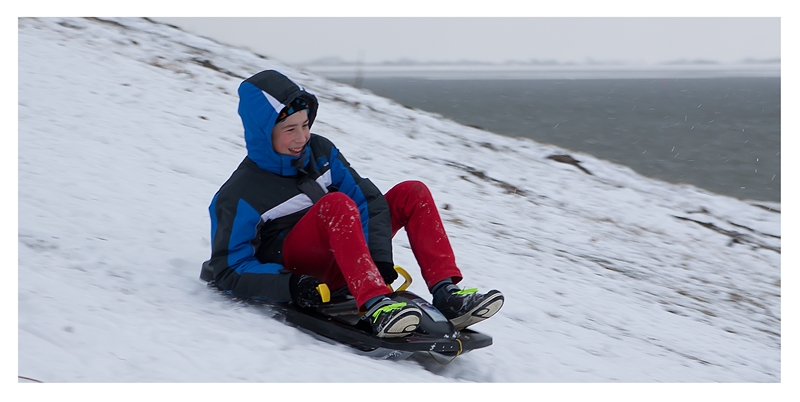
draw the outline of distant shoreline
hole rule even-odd
[[[516,65],[411,65],[399,66],[395,65],[329,66],[303,66],[304,70],[333,79],[377,78],[402,77],[429,79],[603,79],[692,78],[737,77],[780,77],[781,68],[779,62],[770,64],[737,64],[733,65],[715,64],[655,65],[640,66],[626,65],[563,65],[559,66],[547,65],[524,66]]]

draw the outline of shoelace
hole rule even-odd
[[[475,293],[478,291],[478,288],[467,288],[469,289],[465,289],[454,292],[451,294],[458,295],[463,295]]]
[[[395,302],[397,303],[390,304],[382,307],[378,309],[372,314],[373,320],[373,322],[377,321],[378,316],[382,313],[387,312],[393,311],[400,308],[404,307],[408,303],[402,302]]]

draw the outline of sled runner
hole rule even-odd
[[[395,267],[406,280],[394,293],[391,299],[416,305],[422,312],[420,323],[416,331],[409,336],[397,338],[380,338],[372,335],[369,324],[360,319],[355,299],[344,291],[329,296],[329,300],[316,309],[302,309],[291,303],[269,303],[251,302],[252,304],[269,307],[263,310],[269,315],[326,341],[348,345],[361,354],[378,358],[398,360],[405,359],[416,353],[421,353],[441,356],[437,361],[441,363],[448,363],[463,353],[492,345],[492,337],[469,329],[458,330],[431,304],[414,293],[405,290],[411,283],[411,276],[400,267]],[[200,278],[216,289],[211,269],[206,260],[201,271]],[[321,293],[325,296],[326,286]],[[449,360],[441,361],[442,357]]]

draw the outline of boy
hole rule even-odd
[[[309,132],[317,113],[318,99],[277,71],[267,69],[247,79],[239,87],[239,111],[244,127],[247,156],[214,197],[210,205],[212,250],[210,263],[217,287],[236,296],[271,301],[291,301],[302,307],[315,307],[322,303],[316,286],[323,281],[332,290],[347,287],[377,337],[399,337],[408,335],[418,327],[421,312],[417,307],[392,300],[389,285],[398,277],[393,264],[391,238],[404,227],[424,279],[433,296],[433,303],[459,330],[486,319],[498,311],[504,302],[503,295],[495,289],[483,295],[474,289],[461,290],[454,285],[463,279],[429,189],[419,181],[401,182],[383,195],[371,181],[359,176],[330,140]]]

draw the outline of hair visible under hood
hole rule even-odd
[[[309,144],[305,146],[302,154],[298,157],[279,154],[274,151],[272,143],[272,132],[279,114],[283,109],[295,99],[300,98],[306,101],[308,105],[309,128],[313,123],[317,113],[318,103],[317,98],[276,70],[265,70],[254,75],[242,82],[237,90],[240,98],[238,110],[244,127],[244,135],[248,157],[254,161],[260,168],[284,176],[291,176],[298,173],[297,166],[305,166],[309,159]]]

